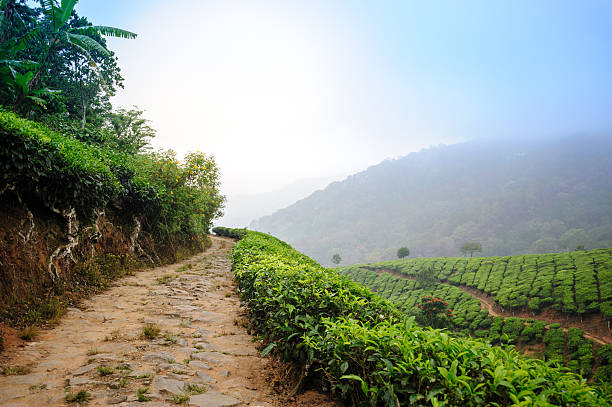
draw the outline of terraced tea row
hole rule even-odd
[[[515,349],[491,345],[485,341],[466,337],[455,337],[439,330],[424,329],[366,288],[318,264],[277,239],[265,234],[249,231],[233,250],[233,265],[243,303],[248,307],[253,328],[266,343],[263,353],[274,352],[301,369],[302,376],[311,376],[310,383],[316,383],[333,392],[351,405],[391,406],[402,405],[439,406],[466,405],[610,405],[609,397],[603,389],[589,386],[578,376],[537,360],[523,357]]]
[[[424,269],[431,268],[439,280],[474,288],[492,296],[501,307],[512,310],[525,309],[536,313],[549,308],[565,314],[581,316],[592,313],[599,313],[607,319],[612,319],[612,248],[564,253],[538,254],[515,256],[476,258],[420,258],[380,262],[361,266],[373,269],[384,269],[411,275],[415,275]]]
[[[512,317],[492,316],[487,309],[482,307],[480,301],[457,286],[439,283],[425,286],[422,281],[396,276],[390,273],[378,272],[359,266],[349,266],[337,270],[356,282],[366,286],[394,304],[408,315],[418,315],[419,305],[426,296],[443,299],[453,311],[451,329],[461,331],[465,334],[485,339],[494,344],[512,344],[536,349],[536,356],[546,360],[560,363],[588,378],[592,377],[598,382],[609,383],[612,371],[612,362],[608,355],[612,350],[612,344],[600,347],[591,340],[585,337],[581,329],[574,327],[564,330],[559,323],[549,325],[541,320]],[[595,365],[600,367],[594,370]]]

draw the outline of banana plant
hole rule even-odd
[[[39,0],[43,14],[43,20],[34,28],[25,34],[18,44],[22,46],[29,41],[40,41],[43,45],[43,50],[40,55],[35,69],[27,85],[27,91],[19,93],[13,108],[17,112],[31,93],[41,85],[42,77],[46,70],[46,65],[50,57],[62,47],[69,47],[73,48],[86,59],[97,73],[97,66],[91,54],[94,51],[105,56],[110,55],[110,51],[103,45],[91,37],[95,35],[107,36],[130,39],[136,38],[137,34],[123,29],[107,26],[93,26],[70,28],[67,23],[72,15],[78,0]]]

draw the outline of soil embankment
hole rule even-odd
[[[245,312],[240,306],[228,256],[234,241],[213,236],[213,245],[207,251],[181,263],[140,272],[115,282],[112,288],[83,302],[81,307],[70,309],[57,327],[41,333],[35,339],[21,347],[14,345],[1,354],[0,363],[8,373],[27,373],[0,376],[0,406],[43,406],[76,405],[66,402],[66,395],[76,396],[80,390],[88,392],[90,406],[170,406],[178,404],[210,407],[233,406],[335,406],[323,393],[307,392],[295,398],[286,398],[273,387],[279,379],[271,360],[261,358],[253,337],[247,334]],[[151,338],[147,339],[144,335],[147,326]],[[151,400],[143,404],[138,402],[138,398]]]

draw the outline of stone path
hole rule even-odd
[[[51,406],[84,404],[79,398],[89,398],[87,406],[169,406],[179,404],[204,407],[241,406],[330,406],[335,404],[322,394],[310,392],[295,399],[286,399],[274,391],[267,359],[260,358],[254,339],[245,329],[245,314],[236,295],[228,254],[233,244],[232,240],[213,237],[213,246],[205,252],[179,264],[144,271],[118,281],[111,289],[84,302],[80,309],[71,308],[56,328],[43,332],[23,348],[3,353],[0,364],[15,371],[23,367],[29,373],[0,376],[0,406]],[[67,402],[72,397],[78,401]]]

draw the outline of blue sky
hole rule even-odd
[[[153,1],[81,0],[77,9],[94,23],[120,26],[140,33],[136,41],[109,40],[110,48],[116,50],[126,81],[126,89],[116,97],[115,104],[142,106],[159,132],[157,145],[181,151],[202,150],[215,154],[222,170],[228,195],[269,190],[302,178],[346,175],[388,158],[403,155],[428,146],[482,137],[534,137],[583,132],[612,131],[612,2],[606,1],[299,1]]]

